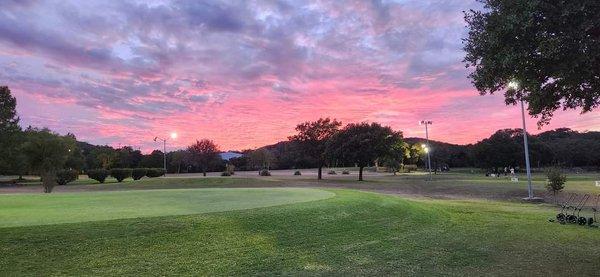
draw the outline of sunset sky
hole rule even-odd
[[[18,100],[18,112],[23,126],[47,127],[62,134],[72,132],[81,140],[96,144],[131,145],[146,152],[159,147],[152,138],[178,132],[178,139],[168,143],[173,147],[184,147],[196,139],[211,138],[224,150],[252,148],[285,140],[299,122],[326,117],[336,118],[344,122],[375,121],[403,131],[406,137],[424,136],[424,128],[417,123],[422,119],[432,120],[430,138],[455,143],[471,143],[488,136],[497,129],[520,127],[520,107],[504,105],[502,96],[479,96],[466,77],[468,71],[461,62],[464,55],[461,40],[466,32],[462,11],[478,7],[474,1],[255,1],[157,1],[153,4],[131,1],[60,1],[0,0],[0,85],[7,85]],[[597,111],[580,116],[578,111],[558,112],[550,125],[538,131],[533,118],[528,121],[530,131],[534,133],[559,127],[568,127],[579,130],[600,130],[600,115]]]

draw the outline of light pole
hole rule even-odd
[[[154,137],[154,141],[162,141],[163,143],[163,168],[165,171],[165,176],[167,171],[166,160],[166,143],[167,139],[166,138]],[[177,137],[177,133],[173,132],[170,134],[170,138],[172,139],[176,139]]]
[[[523,131],[524,154],[525,156],[526,170],[528,181],[528,196],[526,199],[530,200],[534,199],[531,176],[530,163],[529,157],[528,140],[527,136],[525,116],[524,106],[524,102],[521,98],[521,103],[522,121],[523,127],[522,131]],[[512,80],[514,81],[509,82],[508,86],[510,89],[517,90],[519,89],[519,82]]]
[[[431,166],[430,151],[428,135],[428,125],[432,125],[432,121],[427,120],[423,120],[418,123],[421,125],[425,125],[426,137],[426,145],[422,145],[423,148],[427,154],[427,158],[429,174],[429,179],[431,182],[432,178],[432,171]]]

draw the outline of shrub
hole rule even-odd
[[[88,177],[97,181],[100,183],[104,183],[106,178],[109,176],[109,171],[104,169],[95,169],[93,170],[88,170],[87,173]]]
[[[146,176],[150,178],[159,177],[165,175],[165,170],[161,168],[148,168],[147,171]]]
[[[122,182],[125,179],[131,177],[132,173],[132,169],[128,168],[112,168],[110,172],[111,176],[115,178],[118,182]]]
[[[134,168],[136,169],[132,169],[132,173],[131,175],[133,179],[134,180],[138,180],[147,175],[147,169],[145,168]]]
[[[221,176],[231,176],[231,173],[227,171],[225,171],[221,173]]]
[[[259,173],[260,176],[271,176],[270,172],[266,169],[262,169]]]
[[[66,184],[76,180],[78,178],[79,172],[76,170],[61,170],[56,173],[56,182],[60,185],[66,185]]]
[[[301,172],[299,171],[295,171],[294,174],[295,175],[297,176],[301,175]]]
[[[328,173],[330,175],[336,175],[337,173],[333,170],[329,170]]]
[[[546,186],[547,190],[553,192],[554,198],[556,203],[556,194],[562,190],[566,181],[566,177],[559,168],[550,168],[547,172],[547,174],[548,182]]]
[[[348,175],[351,173],[347,170],[343,170],[342,173],[344,175]]]

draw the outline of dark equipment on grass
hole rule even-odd
[[[588,218],[588,226],[592,226],[595,222],[599,222],[598,221],[596,217],[598,212],[600,208],[600,194],[596,196],[595,206],[592,207],[593,215],[592,217]]]
[[[573,221],[570,223],[577,223],[580,225],[586,225],[587,223],[587,218],[580,216],[581,211],[587,202],[589,200],[590,196],[589,194],[585,194],[582,198],[578,205],[577,205],[573,211],[573,214],[572,214],[575,219],[573,220],[577,222],[573,222]],[[576,212],[576,216],[575,214]]]
[[[575,193],[571,193],[569,197],[561,206],[561,208],[559,212],[556,216],[557,221],[562,224],[566,223],[567,212],[571,207],[569,204],[575,200],[576,196],[576,194]]]
[[[585,194],[578,202],[577,200],[577,196],[574,197],[572,204],[567,207],[566,212],[566,223],[574,224],[578,223],[579,217],[579,216],[575,214],[582,209],[581,208],[585,203],[588,200],[585,198],[589,198],[589,194]],[[571,212],[570,213],[567,211],[571,210]]]

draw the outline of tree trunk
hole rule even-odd
[[[359,168],[359,179],[358,179],[359,181],[363,181],[363,168],[365,167],[361,166]]]
[[[203,176],[206,177],[206,169],[203,169]]]
[[[52,171],[50,172],[45,172],[41,174],[42,184],[44,192],[45,193],[51,193],[55,185],[56,179],[56,174]]]
[[[322,166],[319,166],[318,171],[318,180],[321,180],[322,178]]]

